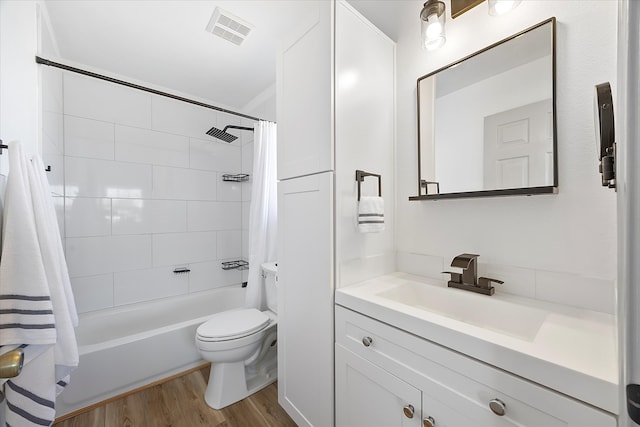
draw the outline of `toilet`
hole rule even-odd
[[[252,308],[231,310],[215,314],[208,320],[197,328],[195,341],[202,358],[213,363],[205,395],[206,404],[215,409],[221,409],[254,393],[277,380],[277,354],[276,347],[277,335],[276,322],[277,318],[276,283],[277,264],[273,262],[261,264],[264,289],[268,310],[262,311]]]

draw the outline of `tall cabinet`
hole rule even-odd
[[[333,198],[334,165],[333,146],[333,27],[334,1],[305,1],[309,11],[306,22],[300,23],[290,40],[284,43],[278,59],[277,80],[278,163],[278,373],[279,402],[299,426],[325,427],[334,425],[333,341],[334,255]]]
[[[307,18],[283,45],[278,59],[277,80],[278,159],[278,328],[279,402],[299,426],[329,427],[335,425],[334,350],[334,292],[339,280],[356,281],[373,273],[382,274],[393,268],[386,260],[393,259],[393,219],[394,61],[394,43],[376,29],[347,3],[341,0],[304,1],[309,10]],[[358,234],[355,224],[357,203],[355,169],[364,169],[384,175],[383,190],[390,203],[385,215],[390,221],[384,233],[373,235]],[[377,183],[367,181],[363,187],[363,194],[373,193]],[[348,265],[340,280],[337,263]]]

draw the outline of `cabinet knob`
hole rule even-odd
[[[367,336],[365,336],[364,338],[363,336],[362,342],[365,347],[368,347],[372,344],[373,340],[371,337]]]
[[[409,404],[405,406],[404,405],[403,412],[404,414],[407,418],[412,419],[414,415],[415,411],[413,405]]]
[[[436,423],[433,417],[428,416],[428,417],[423,420],[423,427],[435,427],[436,425]]]
[[[496,399],[492,399],[489,403],[489,406],[493,413],[499,416],[501,416],[505,415],[506,411],[506,404],[502,401],[500,399],[494,398]]]

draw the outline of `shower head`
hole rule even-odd
[[[206,134],[226,142],[230,143],[237,139],[238,137],[227,132],[227,129],[235,129],[252,131],[255,129],[248,127],[244,127],[231,125],[227,125],[223,130],[213,127],[206,132]]]

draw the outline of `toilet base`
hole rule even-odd
[[[234,363],[216,363],[212,364],[207,388],[205,392],[205,402],[212,408],[218,410],[237,402],[264,388],[277,380],[277,369],[275,366],[271,369],[265,370],[261,369],[256,372],[251,372],[250,368],[245,367],[244,362],[236,362]]]

